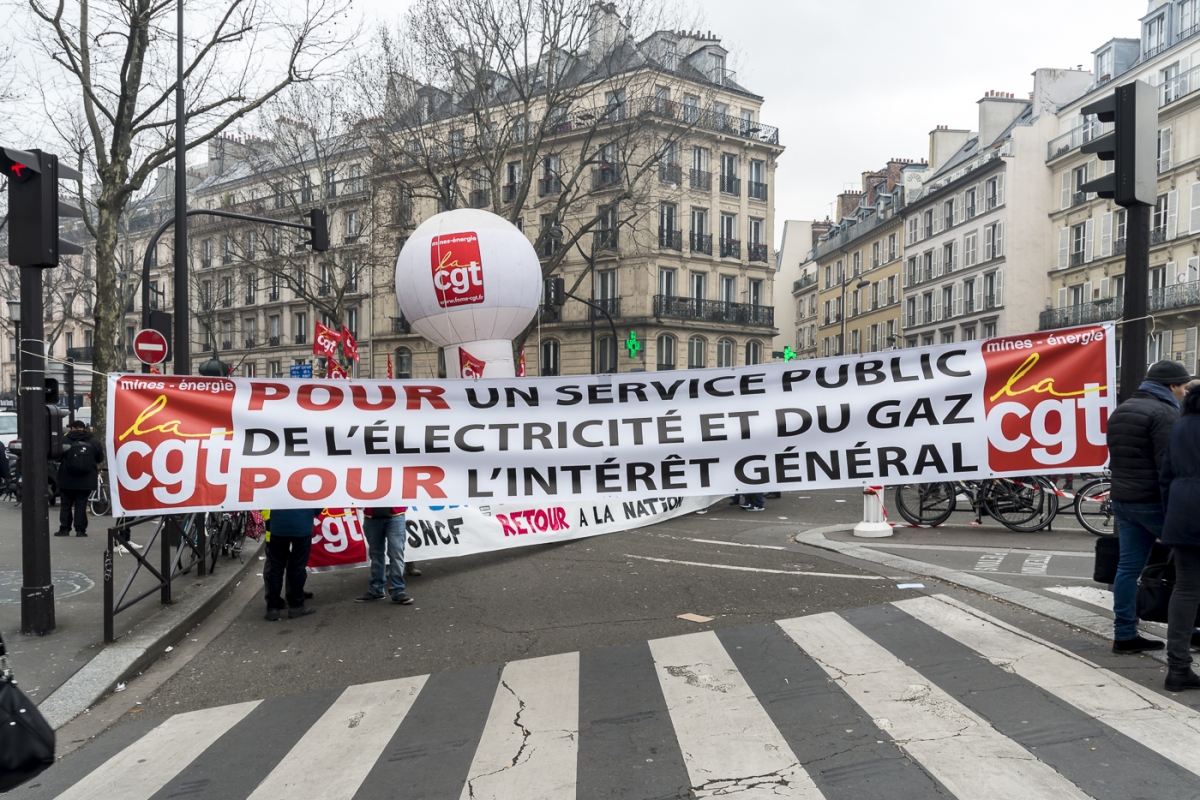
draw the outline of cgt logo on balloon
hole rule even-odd
[[[431,242],[431,259],[432,277],[439,305],[443,308],[484,302],[484,285],[478,235],[474,231],[434,236]]]
[[[1102,327],[1091,327],[1053,333],[1041,332],[984,341],[983,356],[987,369],[984,397],[988,432],[989,465],[995,473],[1043,472],[1049,467],[1061,468],[1065,472],[1085,468],[1099,468],[1107,463],[1106,430],[1108,413],[1115,405],[1115,385],[1108,372],[1110,340]]]

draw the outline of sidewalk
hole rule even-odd
[[[195,570],[172,581],[172,605],[161,606],[157,591],[114,618],[116,642],[107,646],[103,641],[103,554],[112,517],[89,517],[88,538],[51,536],[51,563],[55,594],[56,630],[43,637],[20,635],[20,589],[22,581],[21,507],[0,502],[0,621],[12,668],[23,690],[46,712],[56,727],[83,711],[125,678],[144,668],[202,618],[252,569],[260,573],[256,542],[247,540],[242,563],[222,557],[213,575],[198,579]],[[114,553],[114,595],[118,595],[137,563],[131,555]],[[130,598],[156,585],[156,579],[142,568],[129,591]],[[134,542],[148,537],[154,528],[148,525],[135,529]],[[51,532],[57,530],[58,506],[51,508]],[[158,566],[157,542],[149,561]]]

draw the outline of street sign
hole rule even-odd
[[[164,336],[159,331],[152,329],[142,329],[134,336],[133,347],[134,353],[141,362],[150,365],[162,363],[167,357],[167,342]]]
[[[300,378],[311,379],[313,376],[313,368],[311,364],[304,364],[300,365],[290,365],[290,378]]]

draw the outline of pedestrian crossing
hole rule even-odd
[[[73,755],[49,772],[39,798],[129,800],[292,800],[372,800],[384,798],[503,800],[621,798],[644,800],[721,797],[850,800],[942,797],[1123,800],[1131,797],[1194,798],[1200,790],[1200,712],[946,596],[933,595],[867,608],[518,661],[496,666],[355,685],[342,690],[244,703],[176,715],[158,724],[99,764],[71,775]]]

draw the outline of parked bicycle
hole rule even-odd
[[[1088,481],[1075,495],[1074,512],[1077,519],[1086,530],[1098,536],[1111,536],[1116,535],[1114,514],[1112,509],[1111,490],[1111,479],[1107,476]]]
[[[105,479],[105,471],[101,470],[98,474],[97,487],[89,496],[88,504],[91,512],[94,516],[103,516],[108,514],[111,509],[111,498],[109,492],[109,488]]]
[[[992,479],[968,482],[961,481],[898,485],[895,490],[896,507],[903,518],[913,525],[932,526],[943,524],[956,509],[960,498],[964,499],[975,514],[975,522],[980,523],[985,513],[1010,529],[1019,532],[1035,532],[1048,526],[1059,509],[1059,500],[1049,480],[1039,477],[1023,477],[1014,479]]]

